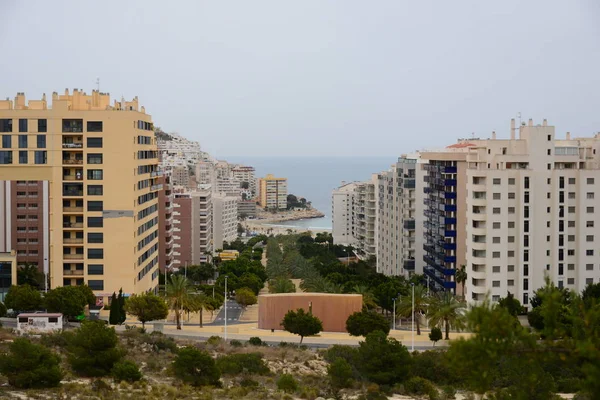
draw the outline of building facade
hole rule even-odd
[[[189,187],[190,177],[189,168],[186,166],[178,166],[170,168],[171,174],[171,178],[173,186],[181,186],[187,188]]]
[[[256,197],[258,192],[257,189],[257,180],[255,176],[255,171],[254,167],[248,166],[237,165],[231,170],[233,178],[244,185],[245,181],[248,185],[247,189],[251,190],[249,199],[252,199]]]
[[[332,192],[332,234],[334,243],[339,245],[354,246],[356,242],[354,235],[354,223],[353,214],[355,194],[355,190],[357,186],[357,182],[346,183],[342,181],[342,185]]]
[[[223,242],[231,242],[236,240],[238,236],[237,231],[237,223],[238,209],[237,211],[238,198],[234,196],[226,196],[216,195],[212,197],[213,206],[213,249],[223,249]]]
[[[238,218],[251,218],[256,217],[257,209],[256,211],[257,206],[255,201],[251,200],[238,200],[237,204]]]
[[[377,248],[377,212],[378,203],[376,199],[377,176],[375,173],[370,181],[360,182],[356,183],[355,196],[353,206],[354,239],[360,256],[365,258],[376,256]]]
[[[127,294],[157,290],[158,284],[158,194],[161,188],[157,181],[159,175],[156,144],[151,118],[139,104],[137,97],[129,102],[115,102],[111,105],[109,95],[95,91],[90,95],[76,89],[70,95],[67,89],[63,95],[53,93],[51,108],[45,98],[26,102],[24,93],[19,93],[14,100],[0,101],[0,132],[3,147],[0,151],[0,180],[31,181],[48,181],[49,213],[48,227],[52,241],[49,252],[49,279],[51,287],[87,283],[99,297],[106,298],[121,288]]]
[[[287,184],[287,178],[277,178],[270,174],[263,178],[261,178],[259,182],[260,189],[259,192],[259,203],[262,208],[280,210],[285,210],[287,207],[287,197],[288,193]]]
[[[173,263],[173,254],[174,250],[173,245],[174,241],[173,236],[174,227],[173,222],[174,198],[172,179],[170,173],[166,171],[159,181],[163,185],[163,189],[159,193],[159,264],[161,271],[170,270]]]
[[[210,254],[213,250],[212,194],[210,188],[204,188],[193,192],[175,193],[174,198],[173,223],[173,268],[180,268],[186,265],[195,265],[210,261]]]

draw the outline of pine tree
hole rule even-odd
[[[117,325],[119,322],[119,310],[117,297],[115,292],[114,291],[111,297],[110,311],[109,318],[109,323],[112,325]]]
[[[119,291],[118,300],[118,310],[119,308],[118,317],[118,323],[119,325],[124,323],[126,319],[126,313],[124,309],[125,297],[124,298],[122,291],[122,287]]]

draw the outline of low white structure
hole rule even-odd
[[[18,315],[17,320],[17,331],[19,334],[30,333],[47,333],[55,331],[62,330],[63,326],[63,315],[59,313],[23,313]]]

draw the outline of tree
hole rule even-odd
[[[419,315],[426,314],[429,301],[426,288],[421,285],[416,285],[414,288],[414,318],[417,330],[417,335],[421,335]],[[402,301],[397,305],[397,313],[409,317],[411,316],[413,308],[412,293],[402,297]]]
[[[144,294],[131,296],[126,302],[124,307],[126,312],[136,317],[142,323],[142,327],[145,328],[145,323],[149,321],[160,320],[167,318],[168,314],[168,307],[163,298],[155,295],[152,293],[146,293]]]
[[[464,300],[464,295],[466,284],[466,282],[468,278],[465,265],[461,265],[461,267],[455,271],[455,279],[456,283],[462,285],[463,297]]]
[[[401,283],[397,281],[389,280],[388,281],[379,285],[375,287],[374,292],[375,297],[379,306],[383,309],[392,313],[393,309],[394,299],[399,297],[397,296],[402,293],[402,300],[406,300],[406,290],[405,286],[400,284]]]
[[[60,367],[60,357],[44,346],[32,343],[30,340],[23,338],[17,338],[9,345],[10,353],[0,355],[0,373],[8,378],[9,384],[18,388],[46,388],[58,386],[63,377],[63,373]]]
[[[390,330],[390,325],[388,320],[381,315],[374,312],[362,310],[364,311],[354,313],[349,316],[346,322],[346,329],[349,334],[353,336],[365,336],[374,331],[382,331],[387,335]]]
[[[327,371],[332,387],[337,389],[341,389],[349,387],[351,383],[353,376],[353,368],[344,358],[338,358],[328,366]]]
[[[440,328],[438,327],[433,327],[430,332],[429,337],[429,339],[434,343],[434,347],[436,342],[442,339],[442,332]]]
[[[17,268],[17,285],[23,285],[27,284],[39,290],[44,282],[44,274],[40,272],[37,266],[29,263]]]
[[[6,317],[7,315],[7,308],[4,303],[0,303],[0,317]]]
[[[403,381],[409,376],[411,361],[411,357],[409,352],[406,347],[396,340],[392,338],[388,338],[385,333],[378,331],[374,331],[367,335],[365,341],[359,343],[358,358],[358,367],[363,376],[372,382],[382,385],[392,385]]]
[[[118,312],[119,320],[118,324],[120,325],[125,322],[126,318],[126,313],[124,307],[125,302],[125,298],[122,291],[122,288],[119,288],[119,293],[117,297],[117,302],[119,310]]]
[[[238,288],[249,288],[256,296],[264,286],[264,283],[258,275],[249,272],[245,272],[238,280]]]
[[[241,288],[236,291],[236,297],[235,295],[236,302],[242,306],[245,309],[248,305],[252,305],[257,303],[257,298],[253,291],[251,289],[247,288]]]
[[[178,330],[181,330],[181,317],[185,307],[189,304],[190,298],[192,294],[192,289],[186,277],[179,275],[171,275],[170,279],[167,283],[167,300],[170,309],[174,311]]]
[[[296,293],[296,288],[293,282],[289,279],[281,277],[282,278],[278,278],[270,280],[268,287],[269,293]]]
[[[237,231],[238,235],[242,235],[245,231],[245,230],[244,226],[240,223],[238,223],[237,227]]]
[[[127,360],[123,360],[114,364],[114,365],[111,371],[111,374],[116,382],[126,381],[132,383],[138,381],[142,378],[142,374],[140,371],[138,366],[135,362]]]
[[[6,295],[4,303],[7,308],[18,312],[23,311],[30,311],[39,310],[42,305],[42,298],[40,292],[36,290],[28,284],[20,286],[11,286]]]
[[[315,335],[322,331],[323,327],[320,319],[310,313],[306,313],[303,308],[296,311],[291,310],[286,313],[281,324],[285,330],[291,333],[301,336],[300,343],[302,343],[304,337]]]
[[[498,306],[506,309],[512,316],[516,317],[520,314],[524,312],[524,307],[522,307],[518,299],[516,299],[512,293],[508,292],[506,297],[502,298],[498,302]]]
[[[121,318],[119,317],[120,307],[118,306],[118,302],[117,297],[115,292],[112,293],[110,305],[109,322],[112,325],[118,325]]]
[[[451,327],[456,330],[460,330],[464,329],[464,313],[466,306],[464,302],[459,302],[451,292],[445,291],[439,293],[431,299],[428,309],[428,314],[430,325],[436,327],[440,327],[442,324],[445,328],[445,340],[449,340],[449,332]],[[416,289],[415,291],[415,303],[416,301]]]
[[[240,187],[243,189],[249,189],[249,182],[245,181],[243,181],[240,183]]]
[[[600,283],[593,283],[586,286],[582,293],[582,298],[586,307],[591,308],[595,301],[595,304],[600,304]]]
[[[173,370],[176,377],[184,382],[196,387],[210,385],[217,386],[221,385],[219,380],[221,374],[219,370],[216,366],[215,361],[208,353],[193,347],[186,347],[179,350],[173,364]]]
[[[46,293],[44,298],[44,302],[47,310],[50,312],[62,313],[64,318],[68,320],[83,314],[85,307],[88,303],[86,296],[82,290],[75,286],[62,286],[51,290]]]
[[[71,338],[68,348],[68,359],[74,371],[82,376],[95,377],[108,375],[111,371],[113,367],[123,356],[124,352],[117,347],[118,342],[118,338],[113,328],[106,325],[101,321],[84,321]]]
[[[188,266],[187,269],[187,277],[195,282],[200,282],[209,280],[214,278],[215,272],[215,266],[210,263],[201,263],[203,264]],[[184,270],[180,269],[178,274],[184,274]]]
[[[363,304],[363,308],[367,308],[369,310],[373,310],[377,308],[377,305],[375,297],[372,292],[371,288],[369,286],[362,284],[357,284],[352,287],[351,292],[362,295]]]

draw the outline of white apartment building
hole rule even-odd
[[[356,244],[359,250],[359,255],[365,258],[376,255],[377,243],[377,205],[376,196],[377,176],[375,173],[370,181],[358,182],[355,191],[355,199],[353,209],[354,233]]]
[[[377,198],[378,202],[377,225],[377,272],[387,275],[399,275],[403,274],[399,253],[401,253],[401,246],[400,239],[402,232],[398,215],[400,212],[399,203],[397,175],[397,166],[393,165],[389,170],[378,173]]]
[[[203,152],[198,142],[191,141],[176,133],[170,133],[171,140],[157,140],[160,162],[164,170],[179,166],[193,166],[199,162],[212,159],[208,153]]]
[[[249,166],[237,165],[231,169],[232,177],[236,180],[240,182],[247,182],[249,187],[251,198],[257,197],[257,180],[255,176],[255,171],[254,167]]]
[[[563,140],[555,137],[555,128],[544,121],[542,125],[522,124],[516,139],[513,119],[510,139],[496,139],[495,132],[490,140],[468,140],[466,179],[467,240],[466,261],[469,280],[466,286],[466,297],[479,302],[489,293],[494,301],[511,292],[527,307],[534,291],[543,286],[546,275],[558,286],[581,292],[587,284],[600,282],[600,204],[597,197],[597,185],[600,181],[600,133],[592,137],[571,139],[569,132]]]
[[[342,182],[342,186],[332,191],[332,234],[334,243],[339,245],[352,246],[356,244],[354,237],[353,211],[354,203],[355,190],[357,182],[348,183]]]
[[[189,170],[187,166],[177,166],[171,168],[170,173],[171,171],[172,183],[175,186],[179,186],[188,187],[190,178]]]
[[[202,161],[197,163],[196,162],[195,171],[195,179],[198,184],[209,185],[216,185],[216,171],[214,163],[210,161]]]
[[[237,196],[230,196],[216,195],[212,197],[213,208],[213,249],[223,249],[223,241],[230,242],[235,241],[237,237],[237,216],[238,212],[237,208],[238,200]]]

